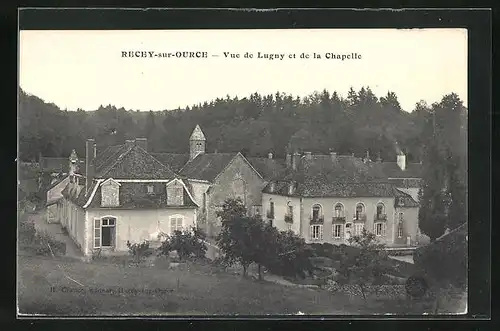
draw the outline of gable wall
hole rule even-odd
[[[220,221],[216,220],[216,212],[219,207],[223,205],[224,201],[229,198],[235,198],[239,192],[243,192],[245,203],[249,213],[254,205],[261,205],[262,201],[262,190],[265,186],[265,182],[253,168],[245,161],[241,155],[237,155],[230,165],[222,172],[216,180],[207,198],[207,224],[208,222],[207,234],[211,236],[216,235],[220,229]],[[238,175],[242,177],[242,181],[235,181]]]

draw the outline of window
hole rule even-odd
[[[399,221],[398,226],[398,238],[402,238],[403,236],[403,222],[401,221]]]
[[[100,219],[94,219],[94,248],[109,247],[114,247],[115,243],[116,228],[116,219],[112,217],[107,217]]]
[[[364,205],[362,203],[358,203],[356,206],[355,217],[356,220],[362,220],[364,215]]]
[[[332,234],[333,232],[333,238],[336,239],[340,239],[342,236],[342,224],[333,224],[333,229]]]
[[[341,203],[337,203],[334,208],[334,217],[339,218],[344,217],[344,212],[343,205]]]
[[[312,221],[320,221],[321,219],[321,206],[317,204],[312,207]]]
[[[271,219],[274,218],[274,203],[271,198],[269,202],[269,210],[267,212],[267,217]]]
[[[379,222],[374,224],[374,232],[376,236],[385,236],[386,230],[386,224],[381,222]]]
[[[170,217],[170,233],[172,234],[176,231],[183,231],[183,220],[184,220],[183,216],[177,215],[178,216],[174,216]]]
[[[399,214],[399,222],[402,222],[404,217],[403,213],[401,211]]]
[[[354,235],[361,235],[363,231],[364,227],[364,224],[361,224],[357,223],[359,224],[354,224]]]
[[[154,186],[152,185],[147,185],[147,193],[150,194],[154,194]]]
[[[271,218],[269,221],[269,225],[272,226],[273,226],[273,221]]]
[[[311,228],[311,240],[322,240],[323,234],[323,226],[321,225],[312,225]]]
[[[290,201],[287,203],[287,207],[285,215],[285,222],[289,223],[293,223],[293,218],[294,210],[293,206]]]
[[[385,205],[382,203],[378,203],[376,209],[376,219],[379,220],[385,219]]]

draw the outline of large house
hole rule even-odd
[[[343,156],[332,153],[328,155],[313,155],[307,152],[302,155],[298,153],[288,154],[286,158],[287,169],[280,178],[270,181],[263,191],[263,204],[265,219],[281,230],[290,230],[305,238],[306,242],[345,244],[351,236],[361,234],[363,227],[374,233],[380,241],[390,246],[413,246],[426,239],[418,231],[418,205],[416,198],[418,191],[418,179],[419,164],[406,165],[406,157],[400,153],[395,164],[399,169],[395,169],[392,162],[371,161],[368,157],[363,159],[352,156]]]
[[[206,136],[197,124],[189,138],[189,154],[149,153],[146,138],[127,140],[124,145],[111,146],[98,154],[93,139],[87,140],[84,166],[74,150],[67,161],[67,174],[52,184],[47,193],[47,221],[60,222],[84,253],[119,254],[127,251],[126,242],[155,241],[159,235],[194,226],[204,229],[209,237],[215,237],[220,230],[220,220],[215,215],[227,198],[239,198],[244,202],[250,215],[260,216],[281,230],[291,230],[305,238],[307,242],[345,243],[350,236],[360,233],[363,227],[373,232],[383,241],[392,246],[416,245],[421,239],[418,229],[418,196],[420,164],[406,164],[406,157],[400,153],[396,162],[384,162],[347,156],[288,153],[285,160],[276,159],[271,152],[267,158],[246,157],[239,153],[206,153]]]
[[[168,167],[147,153],[144,140],[128,141],[118,149],[97,155],[94,142],[91,138],[86,144],[86,176],[79,174],[74,168],[70,168],[69,175],[61,183],[67,180],[67,184],[61,192],[63,199],[57,199],[56,220],[63,226],[85,255],[91,255],[97,252],[101,254],[122,254],[128,251],[127,242],[139,242],[145,240],[157,241],[160,234],[169,234],[178,229],[185,229],[196,226],[196,217],[198,206],[192,195],[192,189],[187,181],[176,174]],[[59,188],[57,184],[47,195],[53,194]]]

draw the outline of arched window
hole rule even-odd
[[[385,220],[385,205],[381,202],[377,204],[376,211],[376,220]]]
[[[356,205],[355,218],[357,220],[363,220],[365,211],[365,207],[363,203],[359,203]]]
[[[287,211],[285,215],[285,222],[289,223],[293,223],[293,218],[294,210],[293,205],[291,201],[288,201],[287,204]]]
[[[340,218],[344,217],[344,208],[342,204],[341,203],[337,203],[334,208],[334,217],[336,218]]]
[[[315,221],[320,221],[322,215],[321,206],[318,204],[314,204],[312,208],[312,220]]]

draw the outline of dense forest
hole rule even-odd
[[[189,135],[197,123],[201,126],[207,137],[207,150],[224,152],[241,151],[248,155],[262,156],[271,151],[282,158],[289,143],[295,148],[325,153],[334,149],[338,154],[353,153],[364,156],[367,150],[373,155],[379,155],[385,160],[394,160],[397,148],[404,149],[410,161],[421,161],[424,124],[433,107],[423,102],[418,102],[412,112],[403,111],[394,92],[379,98],[366,86],[357,92],[351,89],[345,98],[334,92],[323,91],[301,98],[277,92],[273,95],[260,95],[256,93],[244,98],[220,98],[183,109],[142,112],[115,107],[111,105],[101,106],[96,110],[61,110],[55,105],[21,91],[19,113],[19,141],[20,159],[25,161],[38,160],[38,155],[67,157],[74,147],[79,155],[84,155],[84,140],[93,137],[99,148],[121,143],[126,139],[147,136],[149,149],[156,152],[187,152]],[[444,97],[457,103],[462,104],[455,94]]]
[[[453,228],[466,221],[467,181],[467,109],[455,93],[443,96],[441,101],[429,105],[422,101],[417,103],[411,112],[402,110],[395,93],[389,91],[386,96],[378,98],[367,86],[356,92],[352,87],[345,98],[334,92],[323,91],[302,98],[280,93],[262,96],[256,93],[244,98],[220,98],[183,109],[143,112],[101,105],[97,110],[87,111],[80,109],[73,111],[63,110],[21,90],[19,113],[19,156],[21,161],[36,161],[39,155],[67,157],[74,148],[80,156],[84,156],[85,139],[94,137],[99,150],[138,137],[147,137],[150,151],[184,153],[188,152],[190,135],[196,124],[201,126],[207,137],[207,151],[231,152],[238,151],[250,156],[264,156],[271,151],[278,157],[283,157],[287,149],[326,153],[332,149],[339,154],[347,154],[379,156],[386,161],[395,161],[397,152],[402,149],[410,162],[423,162],[423,179],[420,200],[419,221],[421,230],[433,239],[441,235],[446,227]]]

